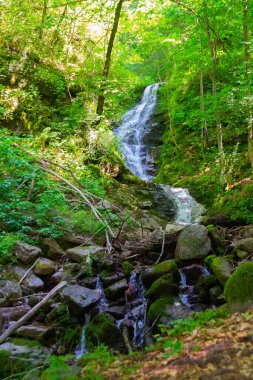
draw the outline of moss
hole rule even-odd
[[[166,311],[166,306],[169,305],[173,304],[174,298],[171,296],[166,296],[161,298],[160,298],[151,304],[148,313],[148,318],[149,322],[154,322],[159,315],[162,316],[166,316],[168,315]]]
[[[2,379],[6,377],[10,374],[9,362],[9,358],[10,354],[9,351],[5,350],[0,350],[0,364],[1,362],[0,371],[0,378],[2,378]]]
[[[227,282],[225,287],[224,294],[229,306],[232,311],[243,311],[253,304],[253,263],[247,262],[236,269],[236,270],[231,276]]]
[[[122,335],[117,327],[112,321],[110,317],[106,314],[100,314],[95,317],[86,327],[85,331],[87,340],[88,350],[92,349],[102,343],[110,347],[116,347],[118,348],[123,345],[122,339]]]
[[[79,371],[80,370],[76,367],[71,366],[67,363],[70,362],[74,359],[73,356],[70,355],[66,356],[50,356],[48,359],[50,363],[50,367],[43,371],[41,375],[40,380],[72,380],[76,380],[80,379]]]
[[[178,269],[176,264],[176,260],[172,259],[171,259],[158,264],[154,266],[154,270],[157,275],[161,276],[167,273],[174,273],[172,274],[178,273]]]
[[[155,281],[154,282],[150,288],[146,293],[146,297],[151,298],[149,299],[155,300],[163,296],[167,296],[169,295],[176,294],[178,290],[178,286],[176,285],[172,274],[170,273],[161,277]]]
[[[10,341],[14,344],[19,346],[23,346],[31,348],[41,348],[42,346],[42,345],[39,341],[35,340],[28,339],[24,338],[14,338]]]
[[[123,273],[127,276],[129,276],[132,272],[134,270],[134,266],[130,263],[128,261],[124,261],[122,265],[122,267]]]
[[[217,256],[213,255],[209,255],[204,261],[207,266],[212,270],[215,276],[221,285],[224,286],[231,274],[233,269],[232,264],[224,257]]]

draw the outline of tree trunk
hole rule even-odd
[[[248,105],[249,109],[248,118],[248,152],[251,165],[253,171],[253,114],[251,100],[251,77],[250,79],[251,71],[251,57],[249,39],[249,32],[248,25],[249,19],[248,21],[249,16],[248,12],[249,4],[248,0],[244,0],[243,9],[243,32],[244,36],[245,56],[245,62],[246,66],[245,75],[247,89]]]
[[[43,3],[42,17],[41,22],[41,26],[39,30],[39,36],[42,40],[43,36],[44,25],[46,18],[47,14],[47,10],[48,0],[44,0]]]
[[[107,49],[105,62],[102,77],[102,82],[100,86],[100,93],[98,98],[96,114],[100,116],[103,114],[105,98],[105,92],[107,83],[107,79],[109,75],[110,66],[111,62],[111,58],[114,42],[118,28],[121,13],[122,7],[124,0],[120,0],[117,4],[114,17],[113,26],[111,31]]]

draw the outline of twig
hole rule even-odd
[[[18,283],[19,284],[21,284],[26,277],[35,266],[37,263],[39,259],[40,258],[38,258],[31,267],[27,270]]]
[[[1,380],[9,380],[13,379],[16,380],[19,376],[27,374],[27,370],[22,372],[14,374],[13,374]],[[39,366],[34,368],[32,368],[32,370],[36,370],[39,369],[44,368],[44,364],[43,366]],[[21,359],[20,357],[19,360]]]
[[[26,314],[15,323],[6,330],[0,337],[0,344],[2,344],[5,340],[8,337],[17,329],[20,327],[28,320],[49,300],[54,297],[57,292],[64,287],[67,283],[66,281],[62,281],[51,290],[47,295]]]
[[[163,235],[163,240],[162,245],[161,252],[159,257],[155,263],[155,265],[159,263],[162,258],[163,254],[164,254],[165,242],[165,231],[161,229],[161,231]]]

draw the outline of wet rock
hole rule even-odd
[[[236,254],[238,258],[242,260],[247,258],[249,255],[249,253],[245,251],[241,250],[237,250]]]
[[[57,259],[61,257],[64,253],[63,249],[60,246],[56,240],[49,238],[45,238],[44,240],[43,238],[43,243],[46,248],[48,257],[52,259]]]
[[[36,291],[42,289],[44,286],[44,282],[37,276],[34,273],[30,272],[23,281],[22,284],[32,290]],[[15,279],[19,280],[22,278],[29,268],[17,265],[13,266],[14,265],[8,265],[8,271],[13,275]]]
[[[242,239],[235,242],[234,244],[237,249],[243,251],[250,253],[253,253],[253,238],[245,238],[247,239]]]
[[[21,287],[17,284],[13,282],[6,280],[1,280],[0,283],[0,298],[3,298],[7,300],[8,301],[13,301],[18,299],[22,297],[22,292]]]
[[[85,311],[98,302],[102,295],[102,292],[99,290],[93,290],[77,285],[66,285],[62,291],[62,294],[66,303],[69,307],[71,311],[75,316],[79,317],[83,317]]]
[[[170,296],[165,296],[158,299],[150,305],[147,316],[148,316],[149,323],[150,322],[154,322],[158,317],[167,316],[168,316],[168,314],[166,310],[168,305],[172,305],[174,302],[174,298]]]
[[[33,296],[32,294],[30,298],[29,296],[28,305],[31,307],[33,307],[37,304],[44,298],[44,295],[42,294],[33,294]]]
[[[61,269],[59,270],[52,275],[50,280],[52,284],[56,284],[60,283],[63,279],[63,269]]]
[[[56,264],[52,260],[45,258],[39,258],[34,268],[34,273],[38,275],[50,275],[54,273],[56,269]]]
[[[22,326],[15,332],[18,336],[32,339],[45,343],[49,344],[51,342],[55,335],[55,330],[53,327],[40,323],[33,323],[29,325]]]
[[[16,321],[26,314],[31,308],[27,305],[21,305],[23,306],[8,307],[0,308],[0,319],[6,319],[10,321]]]
[[[88,256],[91,255],[95,254],[95,253],[103,251],[103,247],[99,246],[88,246],[84,247],[79,247],[71,248],[66,251],[67,255],[68,258],[76,262],[81,263],[86,261]]]
[[[83,279],[78,283],[82,286],[83,286],[87,287],[91,289],[95,289],[96,287],[97,281],[97,277],[91,276],[92,277],[87,277]]]
[[[203,266],[199,264],[193,264],[189,266],[187,266],[182,268],[181,271],[183,271],[186,276],[188,281],[191,282],[196,282],[203,272]]]
[[[123,296],[125,291],[127,290],[128,286],[127,280],[125,278],[111,285],[105,289],[105,293],[107,298],[111,300],[114,300]]]
[[[194,289],[198,294],[203,290],[208,290],[215,285],[217,281],[214,275],[201,275],[196,283],[194,287]]]
[[[216,306],[221,306],[225,301],[224,296],[223,298],[221,297],[223,294],[223,290],[221,286],[217,285],[218,286],[211,287],[209,291],[211,303]]]
[[[115,259],[112,255],[105,254],[105,255],[94,256],[93,261],[94,259],[94,262],[100,270],[101,271],[103,271],[103,275],[107,275],[115,273],[116,271],[120,271],[121,269],[120,261]]]
[[[142,279],[143,283],[146,287],[150,286],[152,283],[160,277],[166,274],[171,273],[173,274],[173,279],[174,277],[175,282],[178,282],[180,278],[178,269],[176,264],[176,260],[172,259],[171,260],[167,260],[154,266],[150,268],[145,269],[142,275]]]
[[[31,263],[42,253],[41,249],[35,246],[33,246],[29,244],[21,242],[16,242],[15,247],[15,256],[20,259],[23,263],[27,264]]]
[[[33,368],[44,364],[46,357],[52,352],[46,348],[41,346],[38,342],[15,338],[16,339],[4,343],[0,345],[0,355],[1,369],[1,373],[4,373],[3,370],[5,369],[5,376],[12,375],[16,373],[26,372]]]
[[[181,224],[176,224],[176,223],[174,224],[171,223],[167,224],[165,228],[165,232],[169,234],[179,233],[181,231],[185,228],[186,228],[186,226]]]
[[[109,308],[108,308],[107,312],[117,319],[122,319],[124,316],[126,312],[126,307],[124,306],[114,306]]]
[[[125,277],[126,276],[122,273],[114,273],[116,274],[108,275],[103,275],[102,274],[101,279],[103,283],[104,287],[107,287],[119,281]]]
[[[170,273],[161,277],[155,281],[154,282],[148,291],[146,291],[145,296],[153,301],[159,298],[177,294],[178,292],[178,287],[174,280],[173,275]]]
[[[118,349],[122,349],[124,344],[123,341],[122,336],[119,330],[113,321],[113,318],[107,314],[100,314],[93,319],[86,327],[86,337],[87,341],[88,349],[91,349],[102,343],[112,348]]]
[[[198,259],[202,259],[206,257],[210,251],[211,247],[211,241],[208,235],[208,231],[206,227],[201,225],[190,225],[185,228],[180,234],[178,240],[175,253],[176,257],[177,258],[183,261],[186,260]]]
[[[224,286],[229,277],[230,277],[233,270],[233,266],[230,261],[229,261],[224,257],[223,257],[211,255],[212,256],[208,256],[205,260],[205,262],[209,268],[210,268],[221,285]]]

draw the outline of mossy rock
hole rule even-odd
[[[224,286],[229,277],[230,277],[233,270],[233,267],[230,261],[229,261],[224,257],[217,256],[213,255],[209,255],[204,261],[210,270],[211,269],[217,279],[222,286]]]
[[[247,262],[236,269],[236,270],[227,281],[224,291],[225,297],[231,311],[244,311],[253,306],[253,263]]]
[[[102,343],[110,347],[119,349],[123,347],[123,341],[122,336],[119,330],[113,321],[112,317],[107,314],[100,314],[95,317],[86,327],[85,331],[86,335],[88,349],[91,350],[95,347]]]
[[[196,292],[199,293],[203,290],[208,290],[213,286],[216,284],[216,279],[214,275],[201,275],[198,279],[194,287]]]
[[[172,274],[175,282],[179,284],[180,278],[180,277],[177,265],[177,260],[171,259],[160,263],[144,271],[142,278],[145,286],[149,286],[156,280],[162,276],[167,274],[170,273]]]
[[[123,273],[127,276],[131,276],[130,275],[133,271],[134,270],[134,266],[129,262],[128,261],[124,261],[122,265],[122,269]]]
[[[166,311],[166,307],[169,305],[173,304],[174,300],[175,299],[171,296],[166,296],[158,299],[150,305],[148,312],[148,318],[149,322],[153,322],[160,316],[168,316],[168,314]]]
[[[178,293],[178,285],[175,283],[173,275],[170,273],[161,277],[154,282],[148,291],[147,290],[145,296],[150,299],[155,300],[162,297],[174,295]]]

